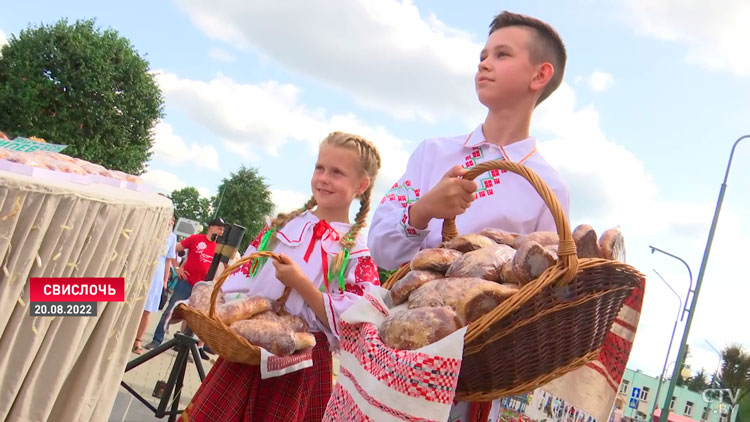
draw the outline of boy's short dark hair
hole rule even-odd
[[[550,25],[536,18],[506,11],[504,11],[495,17],[490,25],[489,35],[498,30],[505,27],[516,26],[522,26],[531,28],[535,38],[533,44],[528,46],[530,57],[533,63],[549,62],[554,66],[554,75],[545,87],[537,101],[537,105],[545,99],[558,88],[562,81],[567,57],[565,47],[557,31]]]

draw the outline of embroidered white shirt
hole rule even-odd
[[[408,224],[408,207],[437,184],[448,170],[457,163],[469,168],[488,160],[507,159],[524,164],[538,174],[555,194],[567,215],[570,205],[568,188],[555,169],[550,166],[536,149],[536,139],[528,138],[503,147],[489,143],[485,138],[480,124],[471,134],[454,137],[430,139],[423,141],[411,155],[405,173],[381,201],[375,212],[369,234],[368,246],[377,265],[387,269],[393,269],[408,261],[421,249],[435,247],[441,243],[442,219],[432,219],[425,230],[418,230]],[[475,180],[479,186],[475,194],[476,198],[464,214],[457,216],[456,223],[459,233],[475,233],[485,228],[490,227],[523,234],[538,231],[556,231],[554,220],[547,206],[529,182],[517,174],[495,170],[478,176]]]
[[[305,212],[288,223],[274,234],[275,238],[270,247],[274,252],[288,255],[303,271],[317,288],[324,287],[323,295],[326,312],[330,327],[327,327],[318,320],[315,314],[296,291],[292,290],[285,304],[288,311],[305,319],[311,330],[325,333],[333,350],[338,350],[339,323],[340,315],[345,311],[363,294],[379,283],[377,267],[369,255],[369,251],[366,246],[366,235],[361,232],[355,241],[355,246],[350,249],[350,256],[344,273],[345,289],[341,290],[337,276],[332,275],[326,292],[323,268],[324,254],[329,268],[338,252],[342,250],[340,239],[350,230],[351,224],[334,222],[330,223],[322,222],[312,212]],[[283,294],[284,286],[275,276],[275,268],[271,262],[266,262],[254,277],[250,277],[251,263],[247,263],[234,272],[221,287],[228,300],[248,295],[260,295],[273,299],[279,298]],[[256,251],[265,229],[249,246],[244,256]],[[320,229],[321,240],[313,239],[317,223],[323,224]],[[312,251],[307,255],[309,247]]]

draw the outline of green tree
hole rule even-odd
[[[750,353],[745,352],[740,345],[731,345],[722,350],[722,364],[718,381],[722,388],[730,389],[734,393],[739,393],[734,404],[728,395],[724,395],[724,400],[729,406],[728,420],[732,421],[732,414],[735,404],[740,404],[750,391]]]
[[[151,129],[162,114],[162,94],[149,70],[148,63],[136,52],[128,39],[121,37],[112,29],[102,31],[96,27],[94,20],[80,20],[71,25],[64,18],[53,25],[33,26],[21,31],[18,36],[11,35],[6,45],[0,51],[0,128],[13,136],[38,136],[55,143],[68,145],[64,153],[115,169],[134,174],[142,173],[151,153],[153,138]]]
[[[246,231],[240,246],[240,253],[244,252],[247,246],[264,227],[266,217],[270,216],[274,207],[268,185],[255,168],[247,168],[243,166],[235,173],[231,173],[229,178],[224,178],[218,189],[218,195],[214,199],[215,215],[224,219],[228,223],[235,224],[245,227]]]
[[[211,203],[212,199],[202,198],[196,188],[192,187],[186,187],[181,189],[173,191],[169,196],[174,205],[174,212],[176,216],[195,220],[203,224],[205,230],[206,224],[211,218]]]
[[[685,386],[692,391],[696,392],[701,393],[710,387],[707,375],[704,369],[700,369],[696,374],[691,377],[685,382]]]
[[[750,421],[750,395],[745,395],[744,398],[740,402],[740,404],[737,417],[736,422],[746,422]]]

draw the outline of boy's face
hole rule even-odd
[[[504,105],[515,104],[533,94],[530,87],[538,66],[531,64],[528,47],[532,41],[532,30],[521,26],[511,26],[498,29],[490,35],[480,55],[480,61],[475,78],[475,85],[478,97],[481,103],[491,109],[504,107]]]

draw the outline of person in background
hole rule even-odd
[[[164,339],[166,319],[176,302],[188,299],[192,291],[192,287],[197,283],[205,280],[215,253],[217,239],[223,234],[225,223],[221,218],[217,218],[208,223],[208,233],[192,235],[177,243],[176,248],[177,254],[187,250],[187,254],[184,264],[176,268],[179,280],[166,308],[163,312],[151,342],[144,347],[147,349],[153,349],[160,345]]]
[[[151,282],[144,309],[132,349],[133,354],[142,354],[141,339],[149,322],[150,313],[157,311],[159,307],[163,290],[167,288],[167,284],[169,277],[171,268],[176,265],[176,249],[177,239],[175,234],[172,230],[175,220],[173,215],[169,222],[169,231],[164,245],[157,259],[156,267]]]

